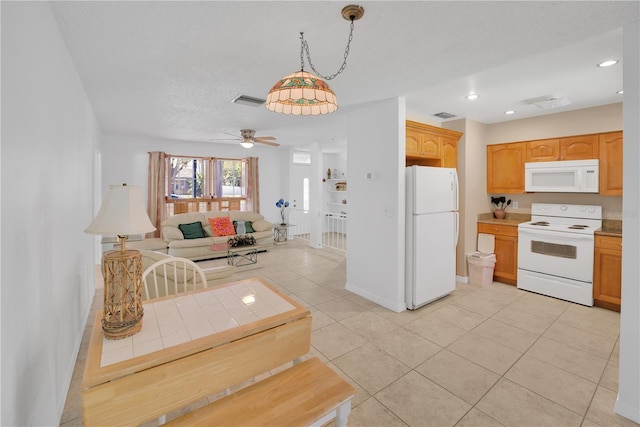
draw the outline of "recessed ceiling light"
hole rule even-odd
[[[509,111],[505,111],[506,116],[507,115],[511,115],[515,113],[515,111],[513,110],[507,110]]]
[[[480,96],[478,95],[473,93],[468,95],[464,98],[466,99],[469,100],[474,100],[478,98]]]
[[[616,64],[620,61],[616,60],[608,60],[598,64],[597,66],[600,67],[608,67]]]
[[[623,94],[625,92],[622,90],[620,90],[615,93],[619,94]]]

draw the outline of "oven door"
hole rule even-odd
[[[518,268],[532,272],[546,274],[591,283],[593,279],[594,235],[553,231],[533,230],[519,227],[518,236]]]

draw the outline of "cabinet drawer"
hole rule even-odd
[[[510,236],[517,237],[518,233],[518,228],[514,225],[503,225],[484,223],[478,223],[478,233],[482,233],[498,235]]]
[[[595,235],[595,247],[600,248],[607,248],[622,251],[622,237],[603,236]]]

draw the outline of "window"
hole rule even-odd
[[[169,163],[169,194],[171,198],[201,198],[203,194],[203,183],[204,176],[203,159],[175,157],[171,157]]]
[[[246,187],[245,183],[246,171],[246,165],[244,161],[240,160],[224,159],[226,160],[215,160],[216,170],[220,171],[220,177],[214,183],[216,189],[215,194],[219,194],[223,197],[246,197]]]
[[[309,210],[309,178],[305,177],[303,180],[303,208],[305,211]]]
[[[185,212],[193,212],[213,210],[241,210],[245,208],[247,192],[246,178],[247,174],[247,161],[243,159],[227,159],[203,157],[184,157],[167,155],[166,200],[168,216]]]
[[[307,165],[311,163],[311,156],[310,152],[297,151],[293,151],[292,158],[293,165],[294,164],[303,164]]]

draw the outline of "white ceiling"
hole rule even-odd
[[[327,147],[344,145],[347,113],[362,104],[398,96],[405,96],[408,118],[437,124],[440,120],[432,115],[443,111],[487,124],[622,101],[622,62],[608,69],[594,66],[605,59],[622,59],[622,24],[639,19],[639,1],[499,1],[491,2],[469,1],[376,1],[356,3],[365,7],[365,16],[356,23],[346,70],[330,83],[339,100],[339,111],[326,116],[298,117],[275,114],[263,108],[229,103],[240,94],[263,98],[278,79],[300,69],[299,31],[303,31],[310,46],[313,64],[323,75],[333,74],[341,64],[350,24],[339,13],[348,2],[325,1],[285,1],[119,2],[54,2],[50,4],[103,132],[208,143],[211,138],[223,138],[244,128],[257,129],[257,135],[274,135],[283,146],[320,142]],[[571,105],[547,110],[528,104],[524,100],[549,96],[570,99]],[[472,102],[463,99],[471,91],[481,96]],[[513,109],[517,113],[507,117],[503,111]]]

